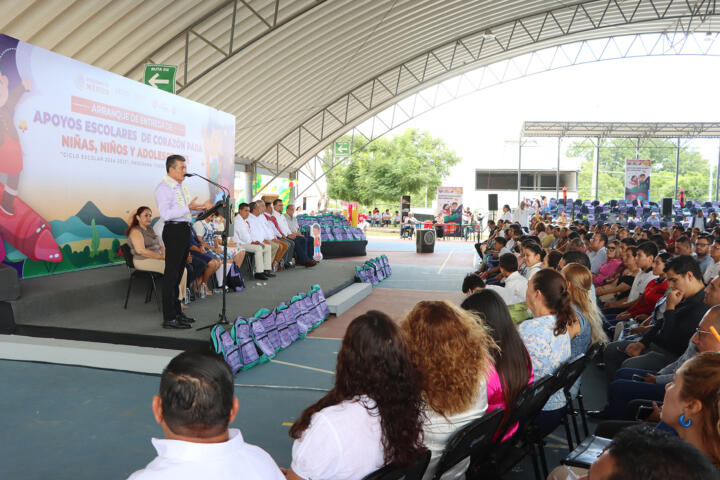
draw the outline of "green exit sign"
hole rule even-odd
[[[176,66],[152,64],[145,65],[144,83],[160,90],[166,91],[175,94],[175,75],[177,70]]]
[[[341,142],[335,142],[335,155],[338,156],[348,156],[350,153],[350,142],[343,141]]]

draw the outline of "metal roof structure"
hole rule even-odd
[[[113,72],[139,80],[144,63],[178,64],[177,89],[180,95],[236,115],[236,158],[276,174],[296,172],[334,139],[392,105],[428,87],[483,66],[556,45],[628,34],[661,33],[673,38],[695,32],[717,32],[720,28],[715,2],[708,0],[123,0],[1,0],[0,32]]]
[[[698,122],[694,123],[668,122],[565,122],[543,121],[525,121],[522,128],[521,137],[581,137],[604,138],[720,138],[720,122]]]

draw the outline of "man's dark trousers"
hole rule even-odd
[[[179,298],[179,286],[185,266],[189,252],[190,240],[190,231],[191,225],[187,222],[166,222],[163,231],[162,236],[166,251],[165,258],[165,266],[162,293],[163,317],[164,321],[171,321],[181,314],[181,308]]]

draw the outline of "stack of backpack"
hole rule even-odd
[[[314,285],[308,293],[302,292],[292,298],[288,304],[282,303],[272,310],[265,308],[260,309],[250,318],[237,317],[229,333],[220,325],[216,325],[210,333],[216,353],[221,354],[234,373],[248,369],[257,364],[266,362],[272,358],[281,350],[286,348],[297,340],[306,336],[308,332],[318,327],[330,314],[324,294],[319,285]]]
[[[363,283],[371,283],[372,285],[376,285],[383,280],[391,275],[392,271],[388,259],[386,255],[382,255],[368,261],[357,267],[355,275],[358,280]]]
[[[341,215],[333,214],[322,214],[317,216],[301,215],[297,217],[298,223],[303,234],[309,234],[312,225],[317,223],[321,229],[321,237],[323,243],[327,242],[346,241],[365,240],[366,238],[363,232],[360,228],[351,226],[347,219]]]

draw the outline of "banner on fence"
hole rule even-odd
[[[463,199],[463,187],[458,187],[438,186],[437,193],[437,198],[438,216],[442,217],[443,223],[455,223],[460,224],[462,219]]]
[[[626,159],[625,172],[625,200],[629,202],[636,200],[647,202],[649,201],[651,166],[651,161],[646,159]]]

